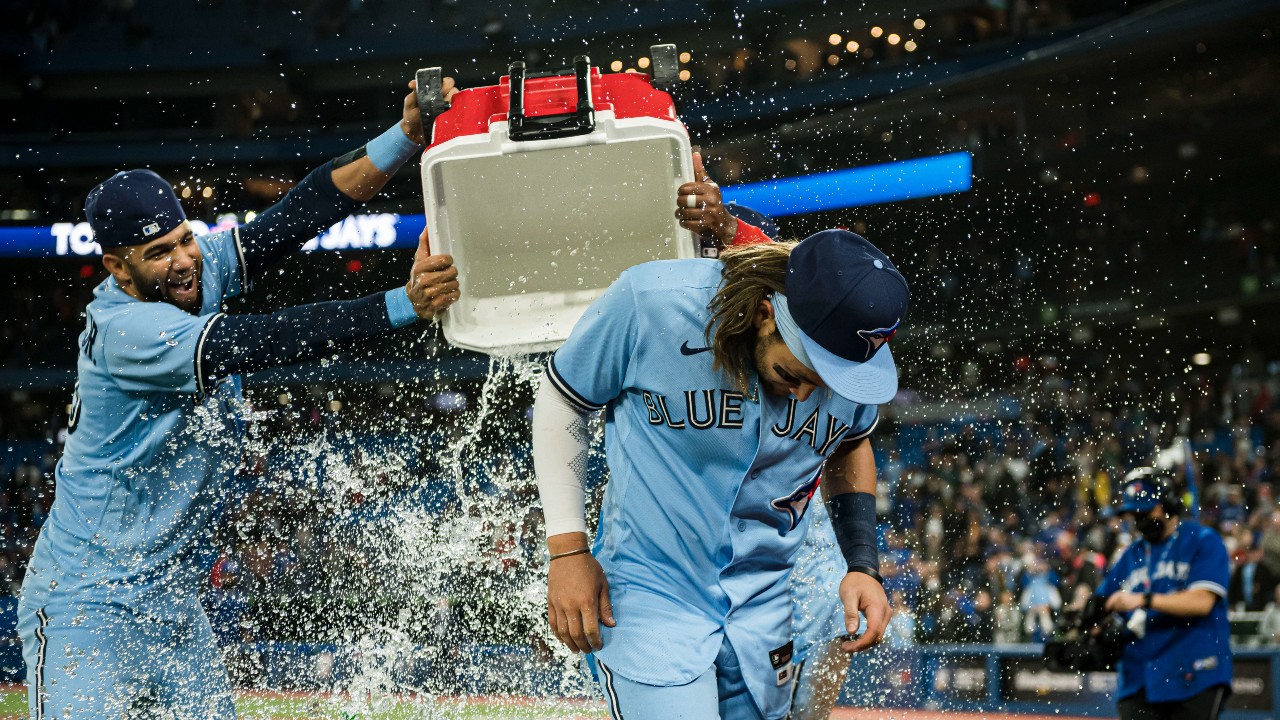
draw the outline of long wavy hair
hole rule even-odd
[[[785,293],[788,260],[795,242],[777,242],[728,247],[721,252],[723,284],[710,303],[711,318],[705,330],[706,337],[712,348],[715,369],[723,371],[730,377],[735,387],[747,393],[754,371],[754,353],[758,333],[753,321],[760,302],[776,292]]]

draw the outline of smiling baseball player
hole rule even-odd
[[[781,718],[788,712],[792,677],[792,609],[788,581],[794,557],[807,529],[806,511],[820,477],[848,572],[839,587],[848,631],[862,637],[844,644],[845,651],[863,650],[878,642],[888,618],[888,603],[879,581],[874,508],[875,468],[868,436],[876,421],[878,405],[895,395],[898,380],[888,342],[905,318],[909,296],[906,282],[883,253],[854,233],[830,229],[799,242],[727,248],[719,260],[658,261],[627,270],[589,310],[549,362],[534,410],[534,457],[551,551],[547,617],[558,638],[574,651],[594,652],[599,676],[614,718]],[[611,473],[594,547],[588,546],[583,497],[588,414],[603,408],[606,413],[606,450]],[[867,616],[867,628],[859,628],[858,610]]]
[[[230,683],[199,596],[211,564],[214,523],[240,457],[244,426],[240,374],[298,363],[441,313],[458,298],[457,274],[448,255],[430,255],[424,232],[406,285],[359,299],[301,305],[262,315],[221,313],[224,302],[266,279],[270,269],[287,254],[370,200],[425,142],[413,94],[406,97],[401,122],[362,147],[312,170],[286,197],[243,227],[195,237],[171,185],[149,169],[117,173],[91,190],[84,207],[110,276],[95,289],[79,344],[76,387],[65,450],[56,467],[56,496],[32,552],[18,610],[18,628],[26,664],[30,718],[128,718],[140,713],[182,719],[235,718]]]

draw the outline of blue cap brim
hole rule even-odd
[[[840,357],[826,350],[801,330],[800,339],[818,375],[833,392],[855,403],[867,405],[878,405],[888,402],[897,394],[898,386],[897,372],[890,348],[887,343],[866,362],[858,363]]]

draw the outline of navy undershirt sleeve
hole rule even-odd
[[[309,240],[362,207],[364,203],[347,196],[337,189],[332,180],[332,160],[313,170],[281,200],[260,214],[251,222],[239,228],[239,238],[243,250],[247,285],[251,288],[253,282],[287,255],[296,251]]]
[[[353,300],[325,302],[295,306],[270,314],[225,314],[216,316],[209,324],[198,344],[196,370],[198,389],[203,392],[219,380],[228,376],[284,366],[313,359],[332,352],[342,344],[372,337],[392,330],[395,326],[389,316],[385,292]]]

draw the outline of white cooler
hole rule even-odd
[[[434,117],[433,140],[421,159],[427,225],[432,251],[454,255],[462,297],[446,314],[442,324],[447,341],[460,347],[490,354],[521,354],[552,350],[565,340],[584,310],[627,268],[654,259],[697,257],[699,245],[674,217],[676,189],[693,176],[688,132],[676,118],[670,94],[654,88],[648,76],[634,73],[603,75],[581,56],[570,74],[526,75],[520,62],[497,85],[459,91],[450,107]],[[438,69],[419,73],[419,86],[429,85],[435,72],[435,99],[425,86],[426,100],[440,107]]]

